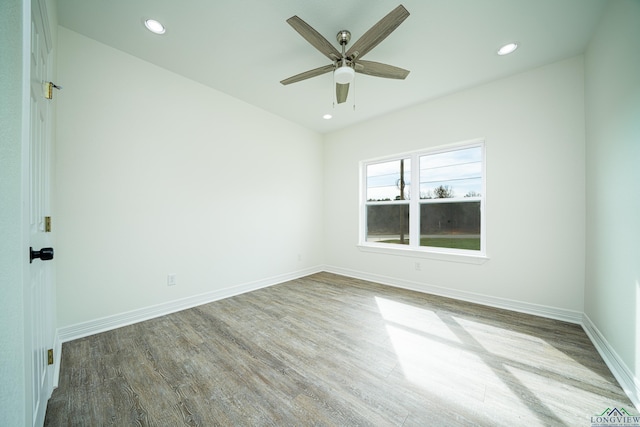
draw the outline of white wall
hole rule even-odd
[[[583,308],[585,200],[583,58],[580,56],[442,98],[341,131],[328,135],[325,144],[325,240],[326,262],[332,269],[425,290],[472,297],[489,297],[494,301],[523,302],[531,308],[537,306],[549,307],[578,321]],[[482,265],[476,265],[363,252],[358,249],[358,162],[366,159],[478,138],[486,138],[487,189],[486,193],[487,249],[490,260]],[[416,271],[413,264],[421,261],[421,271]]]
[[[586,86],[587,234],[587,251],[585,301],[585,313],[635,379],[637,393],[640,387],[640,165],[640,0],[619,0],[610,2],[585,56]],[[636,395],[636,405],[640,400],[640,393]]]
[[[211,89],[60,27],[59,32],[59,79],[64,88],[58,97],[57,147],[57,275],[59,328],[236,286],[302,272],[322,264],[322,136]],[[167,287],[167,274],[177,274],[177,286]]]
[[[25,261],[26,253],[23,241],[22,184],[22,75],[22,0],[3,0],[0,4],[0,84],[0,192],[0,372],[0,425],[13,426],[24,426],[26,418],[27,360],[24,339],[23,265]]]

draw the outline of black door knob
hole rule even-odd
[[[54,251],[53,248],[43,248],[39,251],[34,251],[32,247],[30,247],[30,262],[31,264],[34,259],[38,258],[44,261],[53,259],[54,255]]]

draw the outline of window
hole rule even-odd
[[[412,250],[427,253],[431,252],[483,256],[485,251],[484,214],[484,141],[476,141],[466,144],[411,153],[373,161],[362,162],[363,186],[363,199],[361,217],[361,247]]]

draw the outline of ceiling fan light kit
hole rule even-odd
[[[290,17],[287,21],[302,37],[330,60],[332,64],[313,69],[282,80],[281,84],[286,85],[324,74],[333,71],[336,89],[336,98],[338,103],[344,103],[348,97],[349,84],[353,82],[356,73],[366,74],[371,76],[395,79],[405,79],[410,71],[386,64],[370,61],[365,61],[361,59],[364,55],[374,48],[388,36],[410,15],[403,5],[399,5],[379,21],[366,32],[345,52],[346,46],[351,38],[351,33],[346,30],[339,31],[336,37],[341,47],[342,53],[311,26],[297,16]]]
[[[341,66],[337,68],[334,72],[334,76],[336,83],[343,84],[348,84],[352,82],[355,76],[355,72],[353,68],[349,67],[345,61],[343,61]]]

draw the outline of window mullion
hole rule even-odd
[[[415,154],[411,156],[412,171],[411,169],[411,187],[409,213],[409,218],[410,246],[420,247],[420,228],[419,224],[420,212],[420,208],[419,204],[420,200],[420,173],[419,156]]]
[[[367,230],[368,226],[367,209],[367,170],[366,166],[361,164],[360,169],[361,174],[360,177],[360,215],[361,225],[359,231],[359,241],[364,243],[367,239]]]

